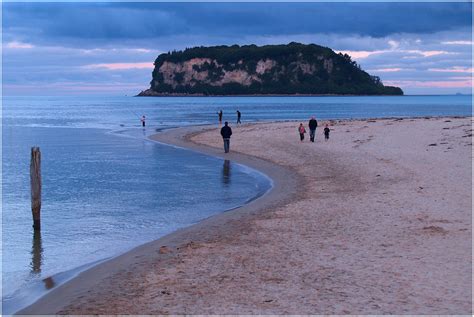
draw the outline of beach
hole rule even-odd
[[[150,137],[157,141],[177,145],[231,160],[260,170],[274,180],[274,187],[271,192],[245,206],[207,219],[197,224],[140,247],[82,273],[70,282],[56,288],[36,303],[20,312],[24,314],[339,314],[472,314],[472,118],[427,118],[319,121],[315,143],[311,143],[307,134],[304,142],[299,141],[297,121],[232,125],[231,153],[224,155],[220,136],[217,127],[197,127],[169,130]],[[322,123],[330,123],[330,139],[326,142],[322,133]]]

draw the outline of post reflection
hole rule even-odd
[[[48,278],[43,279],[43,282],[46,289],[50,289],[54,287],[55,287],[56,284],[55,283],[54,279],[52,277],[48,277]]]
[[[228,160],[224,160],[222,176],[222,183],[225,185],[229,185],[231,181],[231,168],[230,161]]]
[[[43,257],[43,252],[42,243],[41,232],[38,230],[32,230],[35,232],[33,233],[32,250],[31,273],[36,274],[40,274],[41,272],[41,268]]]

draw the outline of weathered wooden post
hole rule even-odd
[[[33,220],[33,227],[35,231],[40,229],[40,221],[41,199],[41,155],[39,147],[32,147],[31,150],[30,175],[31,193],[31,204]]]

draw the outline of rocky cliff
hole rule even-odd
[[[384,86],[380,79],[365,72],[347,55],[337,54],[328,48],[312,44],[306,45],[295,43],[291,43],[287,45],[271,45],[259,47],[254,45],[242,46],[235,45],[231,46],[199,47],[159,55],[155,62],[150,89],[141,92],[138,96],[193,95],[262,95],[275,94],[279,95],[310,94],[393,95],[402,95],[403,91],[397,87]]]

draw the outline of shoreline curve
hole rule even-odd
[[[96,265],[80,273],[75,277],[45,294],[32,304],[14,313],[16,315],[43,315],[56,314],[90,289],[98,288],[101,284],[107,285],[106,280],[113,279],[115,274],[119,273],[128,268],[150,262],[166,264],[166,260],[179,255],[179,252],[161,252],[160,248],[165,247],[169,250],[179,250],[180,246],[186,245],[190,243],[203,242],[215,239],[224,234],[233,222],[267,210],[278,205],[285,204],[298,198],[297,187],[300,177],[296,172],[287,167],[281,166],[266,160],[245,154],[233,152],[225,154],[221,150],[211,147],[194,143],[189,139],[196,134],[216,127],[215,126],[203,125],[165,130],[147,137],[152,141],[172,146],[180,147],[208,155],[233,161],[251,168],[269,178],[271,182],[271,188],[262,195],[239,207],[230,209],[200,221],[195,224],[178,230],[155,240],[138,246],[124,253]]]

